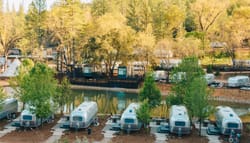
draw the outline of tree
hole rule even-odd
[[[134,60],[141,62],[144,67],[145,71],[144,72],[150,69],[150,65],[151,66],[155,63],[156,63],[156,55],[151,53],[155,53],[156,48],[155,45],[155,38],[153,34],[152,33],[152,29],[151,25],[148,25],[147,30],[143,32],[138,32],[136,35],[136,40],[134,46],[133,45],[134,49],[133,51]]]
[[[167,96],[166,102],[168,105],[179,104],[184,104],[187,108],[190,114],[191,118],[193,117],[197,117],[200,119],[200,123],[202,122],[204,118],[208,116],[210,108],[209,101],[208,103],[208,98],[211,93],[208,89],[206,81],[204,77],[204,72],[202,68],[200,66],[198,62],[198,58],[194,57],[188,57],[183,59],[181,64],[176,68],[174,70],[172,74],[172,77],[176,75],[178,76],[179,73],[183,73],[183,76],[177,80],[176,81],[171,89],[171,94],[168,98]]]
[[[150,121],[150,105],[149,105],[147,100],[146,100],[142,102],[138,110],[136,110],[136,114],[138,118],[144,125],[144,128]]]
[[[82,59],[81,55],[83,53],[78,51],[82,51],[83,46],[87,40],[89,38],[85,35],[91,34],[86,32],[86,29],[88,29],[89,23],[90,20],[91,22],[90,10],[87,8],[82,4],[81,4],[80,0],[60,0],[52,9],[49,13],[47,18],[46,25],[48,28],[50,41],[54,43],[57,47],[58,54],[63,53],[65,57],[65,63],[66,65],[71,64],[82,63]],[[91,32],[95,31],[91,29],[93,31],[89,31]]]
[[[185,11],[183,2],[172,1],[168,1],[160,0],[159,2],[154,5],[152,9],[153,9],[153,19],[152,23],[155,37],[156,36],[157,41],[167,38],[176,38],[180,36],[182,36],[183,25],[185,18]]]
[[[10,79],[9,82],[11,87],[15,90],[16,96],[18,96],[23,93],[20,92],[22,91],[19,87],[19,86],[23,81],[25,76],[27,76],[32,68],[34,67],[34,62],[30,59],[23,59],[23,60],[20,67],[19,67],[18,71],[18,75],[15,77]]]
[[[184,104],[184,100],[186,94],[187,95],[189,91],[189,87],[190,83],[194,80],[194,78],[203,76],[204,75],[204,71],[203,70],[200,66],[198,60],[198,58],[194,57],[187,57],[183,59],[182,60],[182,61],[171,73],[170,77],[175,78],[177,78],[173,80],[175,81],[173,84],[173,86],[171,88],[172,95],[173,93],[179,101],[179,104]]]
[[[92,7],[91,6],[91,11],[92,15],[96,17],[101,16],[107,13],[107,12],[111,12],[111,6],[110,8],[111,2],[108,0],[93,0]]]
[[[31,54],[38,55],[41,59],[43,55],[41,53],[43,47],[45,47],[46,28],[45,24],[46,20],[46,4],[45,0],[33,0],[29,7],[29,10],[25,17],[25,34],[24,39],[25,37],[25,42],[23,43],[28,44],[25,46],[29,47],[29,54]]]
[[[197,28],[197,31],[193,32],[195,36],[199,35],[198,36],[197,38],[201,40],[201,49],[204,50],[205,50],[207,43],[207,35],[212,26],[216,24],[216,22],[221,15],[226,12],[227,7],[228,5],[228,1],[224,0],[220,1],[214,0],[215,1],[196,0],[196,1],[192,3],[190,8],[191,8],[192,15],[194,16],[194,20],[196,24]]]
[[[119,62],[125,65],[130,60],[132,59],[127,58],[132,55],[132,47],[134,40],[134,34],[133,36],[134,31],[128,26],[126,25],[125,21],[125,17],[124,17],[120,14],[112,13],[108,13],[98,18],[96,24],[96,29],[95,38],[97,42],[97,45],[100,45],[100,49],[99,47],[97,51],[96,49],[97,54],[100,58],[100,62],[104,62],[106,68],[106,72],[109,76],[109,77],[113,76],[113,71],[115,67],[118,63]]]
[[[57,89],[57,92],[53,97],[54,102],[58,104],[62,115],[63,113],[64,105],[68,103],[68,102],[72,100],[70,99],[72,95],[71,94],[71,89],[69,80],[65,77],[64,77],[61,83]]]
[[[175,39],[173,50],[175,54],[175,56],[180,57],[187,57],[194,56],[199,57],[203,54],[203,50],[200,49],[199,46],[201,43],[201,41],[196,38],[192,37],[184,37],[186,38],[181,38]]]
[[[127,21],[127,25],[129,26],[137,32],[141,31],[140,20],[139,13],[140,15],[139,1],[137,0],[132,0],[128,3],[127,16],[126,14]]]
[[[57,82],[54,78],[54,74],[53,70],[48,67],[44,64],[40,63],[36,63],[33,68],[29,71],[29,73],[24,76],[24,78],[19,81],[20,95],[19,94],[20,100],[24,103],[28,103],[30,107],[34,107],[31,112],[33,112],[39,118],[46,118],[54,112],[53,109],[53,104],[51,103],[52,99],[52,96],[56,94]]]
[[[147,100],[149,104],[150,108],[156,107],[156,106],[160,104],[161,100],[161,93],[159,89],[157,87],[154,81],[154,78],[152,73],[147,73],[145,79],[144,84],[143,82],[143,86],[140,90],[139,93],[139,97],[140,101],[142,101]]]
[[[19,27],[21,24],[22,26],[21,21],[17,21],[19,20],[18,17],[15,12],[8,11],[4,13],[3,14],[1,10],[0,19],[0,50],[3,54],[4,58],[5,56],[4,71],[7,67],[7,61],[9,53],[10,50],[14,48],[18,42],[22,37],[22,27]]]
[[[224,47],[225,50],[231,59],[232,61],[233,67],[235,67],[236,50],[237,48],[242,47],[242,44],[244,40],[249,38],[250,37],[249,33],[250,29],[249,23],[250,24],[249,16],[250,12],[250,7],[248,6],[242,6],[238,7],[235,7],[233,11],[226,18],[222,19],[220,25],[219,24],[217,33],[219,33],[217,37],[216,38],[226,43]]]
[[[189,85],[189,90],[187,94],[184,99],[185,104],[191,115],[191,117],[198,117],[198,118],[200,122],[200,136],[201,134],[201,125],[204,119],[209,116],[210,112],[211,106],[209,103],[209,94],[211,93],[207,86],[207,83],[204,77],[202,76],[198,77],[197,77],[192,80]]]

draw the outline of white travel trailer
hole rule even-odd
[[[131,103],[125,110],[122,115],[120,121],[121,125],[121,129],[124,130],[129,131],[133,131],[140,130],[140,129],[142,125],[142,123],[137,119],[136,110],[139,109],[140,105],[139,103]]]
[[[15,117],[16,112],[17,114],[18,108],[18,103],[16,99],[12,98],[7,98],[9,99],[5,99],[2,103],[0,103],[1,104],[1,108],[2,108],[0,111],[0,119],[2,119],[6,117],[9,118]]]
[[[226,106],[219,106],[215,108],[217,109],[217,110],[215,114],[216,124],[218,128],[220,133],[224,135],[230,135],[232,131],[233,129],[235,133],[241,133],[243,127],[242,126],[242,122],[241,120],[235,112],[230,107]]]
[[[46,118],[38,118],[35,114],[31,112],[32,107],[28,105],[26,105],[25,109],[21,112],[20,121],[20,127],[30,128],[35,127],[37,127],[41,125],[42,123],[49,122],[54,119],[54,115],[52,114],[51,114]]]
[[[97,103],[92,101],[86,101],[82,103],[79,106],[73,110],[70,115],[70,128],[77,128],[75,129],[85,128],[89,127],[91,124],[92,123],[96,120],[96,116],[98,111]]]
[[[169,121],[170,133],[181,134],[189,134],[191,129],[190,122],[186,107],[181,105],[173,105],[170,110],[169,119]]]
[[[206,74],[205,77],[206,80],[208,85],[209,85],[214,82],[215,78],[215,75],[213,74]]]
[[[167,72],[163,70],[157,70],[156,72],[155,70],[153,74],[154,78],[155,81],[166,80],[168,75],[167,76]]]
[[[234,76],[236,77],[232,77],[228,78],[228,87],[239,87],[249,84],[249,77],[247,76]]]
[[[186,72],[179,72],[177,73],[171,74],[169,78],[169,82],[179,82],[186,79]]]

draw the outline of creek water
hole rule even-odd
[[[138,102],[138,94],[136,93],[129,93],[121,91],[117,91],[99,90],[95,90],[77,89],[73,89],[72,91],[72,95],[74,100],[74,104],[70,104],[71,109],[72,111],[72,106],[76,106],[75,107],[84,101],[96,101],[98,105],[99,114],[100,113],[106,114],[111,113],[122,113],[123,110],[132,102]],[[232,107],[236,113],[240,116],[242,115],[249,114],[250,112],[250,105],[244,104],[235,103],[221,102],[214,101],[211,103],[215,106],[223,105]],[[162,107],[158,109],[163,110],[163,111],[156,112],[156,117],[157,115],[158,114],[164,114],[160,112],[162,112],[167,111],[162,108]],[[65,108],[66,113],[67,112],[71,110],[66,108]]]

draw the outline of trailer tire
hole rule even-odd
[[[234,139],[230,137],[229,139],[229,143],[233,143],[234,141]]]
[[[12,119],[15,119],[16,117],[16,113],[12,113],[11,116]]]

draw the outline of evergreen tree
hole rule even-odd
[[[199,66],[198,58],[194,57],[188,57],[183,59],[181,64],[176,68],[174,70],[171,74],[172,78],[176,77],[175,82],[171,90],[171,95],[167,97],[166,102],[169,105],[174,105],[178,104],[179,105],[181,104],[186,106],[188,110],[191,117],[197,117],[200,119],[200,123],[201,123],[203,119],[209,115],[210,111],[210,106],[208,100],[208,98],[212,91],[208,90],[208,89],[206,81],[204,77],[204,73],[203,69]]]
[[[150,121],[150,110],[151,112],[149,104],[147,100],[146,100],[142,102],[138,110],[136,110],[136,114],[138,118],[144,125],[145,128],[147,126]]]
[[[25,38],[27,41],[26,46],[31,47],[31,49],[29,49],[29,53],[32,54],[38,55],[41,59],[42,55],[41,56],[42,47],[45,47],[45,39],[46,29],[45,25],[46,17],[46,4],[45,0],[35,0],[29,5],[29,9],[27,15],[26,13],[25,22]]]
[[[152,73],[148,73],[146,76],[143,86],[140,90],[139,95],[140,102],[141,101],[147,100],[149,104],[150,108],[156,107],[156,106],[160,104],[161,100],[161,95],[160,91],[157,87],[154,81],[153,75]]]
[[[198,62],[198,58],[194,57],[189,57],[182,59],[182,62],[180,63],[178,67],[177,67],[171,72],[170,76],[172,81],[174,81],[171,91],[176,97],[179,104],[184,104],[184,100],[186,94],[187,95],[189,91],[189,86],[192,81],[197,77],[200,77],[204,75],[204,71],[203,70],[200,66]]]

